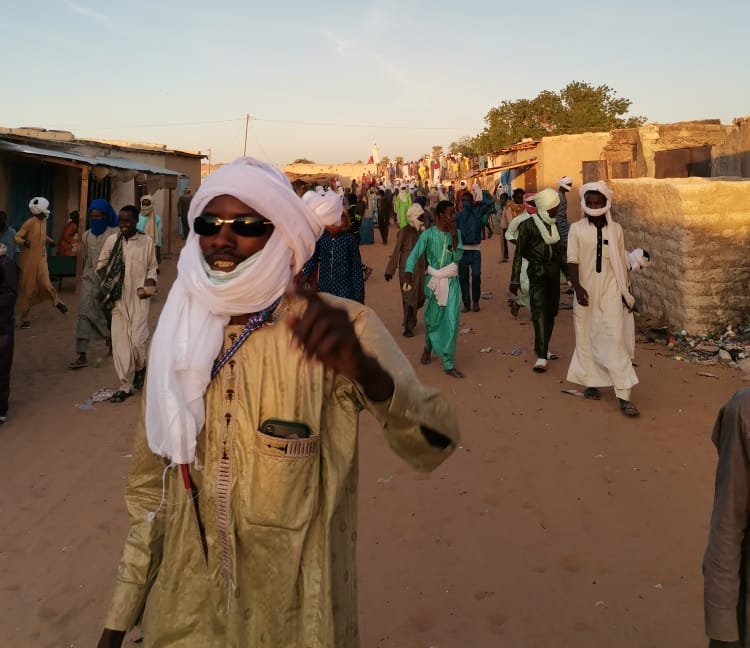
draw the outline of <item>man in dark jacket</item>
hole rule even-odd
[[[459,280],[463,305],[462,312],[467,312],[471,309],[475,312],[480,310],[479,302],[481,294],[481,255],[480,246],[483,230],[488,221],[490,212],[495,202],[490,198],[475,204],[471,192],[467,191],[461,195],[461,210],[456,216],[456,226],[460,230],[463,243],[464,253],[459,263]]]

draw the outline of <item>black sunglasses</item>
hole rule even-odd
[[[214,236],[218,234],[224,224],[230,224],[233,232],[238,235],[244,237],[258,237],[263,236],[266,232],[266,227],[274,225],[271,222],[260,216],[245,215],[236,217],[232,219],[223,219],[214,215],[202,215],[195,218],[193,225],[194,232],[201,236]]]

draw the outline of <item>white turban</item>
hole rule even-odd
[[[583,212],[588,216],[597,217],[607,214],[610,210],[613,193],[606,183],[600,181],[583,184],[579,190],[581,200],[581,207]],[[597,192],[603,195],[606,199],[606,203],[605,207],[598,209],[594,209],[586,207],[585,195],[590,192]]]
[[[194,458],[196,438],[205,421],[204,394],[210,382],[212,366],[222,347],[223,331],[231,316],[258,312],[268,307],[281,297],[294,276],[312,254],[324,227],[340,222],[342,210],[338,196],[331,191],[322,195],[310,191],[300,200],[285,175],[269,164],[245,157],[220,168],[206,178],[191,202],[188,217],[191,228],[178,262],[178,273],[160,317],[153,339],[148,369],[146,416],[146,431],[150,448],[155,454],[169,458],[173,463],[191,463]],[[225,280],[217,283],[208,276],[199,244],[199,237],[192,229],[193,222],[213,199],[223,195],[233,196],[274,223],[273,233],[263,249],[245,262]]]
[[[560,198],[556,190],[549,188],[537,193],[533,196],[533,201],[540,215],[543,211],[545,216],[549,210],[560,204]]]
[[[461,180],[459,184],[460,188],[466,188],[467,186],[467,181],[465,180]]]
[[[418,219],[424,214],[424,210],[419,203],[413,203],[408,209],[406,213],[407,220],[412,227],[418,231],[422,231],[424,228],[424,224]]]
[[[46,198],[42,197],[34,197],[29,203],[29,209],[32,214],[37,215],[42,215],[49,216],[50,212],[48,208],[49,206],[49,202]]]
[[[568,190],[572,189],[573,179],[571,176],[563,176],[558,182],[558,188],[564,188]]]

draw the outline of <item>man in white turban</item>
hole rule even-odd
[[[576,346],[566,380],[586,386],[584,397],[595,400],[600,398],[599,387],[613,386],[622,412],[628,416],[636,416],[640,413],[630,401],[631,390],[638,382],[632,363],[632,344],[628,343],[628,330],[635,302],[630,290],[627,261],[622,227],[610,217],[612,192],[604,182],[583,184],[580,189],[582,210],[586,217],[571,225],[567,253],[570,276],[575,292],[574,319]]]
[[[31,307],[47,298],[51,300],[53,305],[63,314],[67,314],[69,309],[60,299],[50,281],[47,260],[46,245],[55,246],[55,241],[47,235],[47,218],[50,213],[48,200],[43,197],[35,197],[29,203],[30,218],[26,220],[15,235],[15,242],[20,247],[17,259],[21,272],[17,306],[21,315],[20,328],[27,329],[31,327],[29,316]]]
[[[322,646],[353,648],[359,645],[356,603],[356,569],[358,414],[365,408],[380,422],[391,448],[418,470],[430,471],[450,455],[458,441],[457,419],[442,396],[418,382],[412,367],[372,310],[349,300],[289,288],[326,226],[341,221],[341,202],[334,193],[296,195],[285,176],[266,163],[245,157],[210,174],[196,193],[189,210],[190,233],[178,263],[178,274],[158,323],[151,349],[143,420],[136,437],[126,493],[131,525],[99,648],[121,645],[125,632],[143,616],[144,647],[217,648],[227,646]]]
[[[546,189],[532,196],[537,212],[519,224],[512,267],[510,290],[513,295],[518,295],[521,285],[522,262],[524,258],[528,263],[527,273],[529,281],[529,297],[535,340],[534,348],[537,357],[533,369],[540,374],[546,371],[549,359],[556,359],[557,356],[549,351],[549,344],[559,307],[559,284],[560,272],[566,265],[559,246],[560,236],[556,225],[555,214],[560,201],[557,192],[553,189]]]

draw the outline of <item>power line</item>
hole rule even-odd
[[[154,124],[138,124],[122,125],[100,126],[95,126],[80,124],[76,124],[68,125],[69,128],[86,128],[96,130],[130,128],[148,128],[159,127],[188,126],[214,124],[244,121],[245,117],[231,119],[199,121],[191,122],[177,122]]]
[[[286,120],[268,119],[250,116],[250,120],[273,123],[294,124],[316,126],[338,127],[361,128],[386,129],[430,130],[472,131],[477,129],[458,127],[439,127],[417,126],[394,125],[360,124],[354,124],[331,122],[318,122],[291,120]]]

